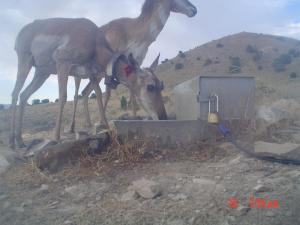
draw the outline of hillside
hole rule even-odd
[[[238,34],[228,36],[205,44],[188,51],[182,52],[172,59],[166,60],[159,66],[156,72],[160,79],[164,81],[166,88],[163,92],[165,102],[168,114],[172,116],[174,103],[172,94],[172,90],[174,86],[198,75],[252,75],[257,77],[257,104],[267,103],[271,100],[282,98],[300,98],[300,41],[284,37],[243,32]],[[53,130],[58,104],[43,105],[27,107],[24,120],[25,134]],[[117,118],[123,114],[128,112],[121,110],[120,105],[121,95],[128,96],[128,92],[125,88],[120,86],[117,91],[114,91],[108,109],[107,116],[110,120]],[[0,127],[0,136],[5,136],[9,128],[9,114],[8,110],[4,110],[0,115],[1,126]],[[63,122],[67,129],[71,120],[72,110],[72,102],[69,102],[65,108]],[[95,100],[90,100],[90,111],[93,121],[96,122],[99,117]],[[78,127],[84,127],[83,105],[79,103],[77,118]],[[139,111],[140,115],[146,114],[143,111]]]
[[[171,89],[176,85],[198,75],[232,75],[237,74],[252,75],[257,77],[258,85],[262,85],[274,90],[283,97],[300,97],[299,86],[300,88],[300,82],[296,82],[300,77],[300,41],[289,38],[276,36],[242,32],[238,34],[227,36],[218,40],[215,40],[185,52],[181,53],[176,57],[163,62],[159,67],[157,73],[161,79],[165,81],[167,88]]]

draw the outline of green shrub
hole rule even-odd
[[[41,104],[48,104],[50,102],[49,99],[43,99],[41,102]]]
[[[255,61],[255,62],[260,60],[262,58],[262,54],[261,52],[257,50],[257,48],[251,45],[247,45],[246,50],[247,53],[252,54],[253,54],[253,58],[252,56],[253,61]]]
[[[298,78],[298,76],[296,72],[292,72],[291,74],[290,72],[289,79],[294,79]]]
[[[261,65],[259,65],[258,68],[258,70],[263,70],[263,66]]]
[[[240,73],[241,71],[241,65],[240,58],[238,57],[230,57],[231,64],[229,68],[229,72],[232,73]]]
[[[199,61],[201,60],[201,57],[199,57],[195,58]]]
[[[175,70],[180,70],[184,68],[184,65],[181,63],[176,63],[175,68]]]
[[[170,60],[166,58],[166,59],[162,61],[162,63],[166,63]]]
[[[37,105],[41,103],[39,99],[36,99],[32,100],[32,105]]]
[[[210,59],[206,59],[205,63],[204,61],[204,66],[208,66],[212,64],[212,60]]]
[[[125,111],[127,110],[127,106],[128,106],[127,100],[125,96],[122,96],[120,102],[121,109]]]
[[[58,103],[59,101],[59,99],[55,99],[55,103]]]
[[[281,55],[273,61],[272,65],[275,71],[277,72],[281,72],[285,71],[286,67],[286,65],[290,64],[292,61],[292,57],[288,54],[283,54]]]
[[[252,53],[256,53],[257,51],[256,47],[255,47],[251,45],[247,45],[246,50],[246,52],[252,54]]]
[[[181,58],[185,58],[186,57],[185,53],[184,53],[181,51],[179,51],[178,56]]]
[[[296,58],[300,56],[300,51],[295,49],[290,49],[288,53],[288,55],[292,56],[292,57]]]
[[[92,93],[90,97],[90,99],[96,99],[97,98],[96,93]]]
[[[218,48],[223,48],[225,46],[223,44],[219,43],[215,46]]]

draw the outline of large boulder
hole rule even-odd
[[[257,119],[258,119],[264,122],[268,125],[270,125],[278,122],[283,119],[298,119],[300,115],[299,113],[300,111],[300,105],[298,101],[291,99],[281,99],[279,100],[274,102],[268,105],[262,105],[257,108]]]
[[[262,141],[257,141],[259,142],[255,142],[255,153],[260,156],[270,156],[275,157],[279,159],[298,160],[300,163],[300,144],[288,143],[281,144],[264,142]]]

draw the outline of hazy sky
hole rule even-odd
[[[164,29],[156,41],[151,47],[145,60],[144,65],[150,64],[157,54],[161,51],[162,59],[171,58],[175,56],[179,50],[188,50],[211,40],[220,38],[226,35],[244,31],[283,35],[300,39],[300,0],[191,0],[198,9],[198,15],[193,18],[187,18],[186,16],[172,13]],[[85,17],[90,19],[100,26],[116,18],[123,17],[137,17],[144,0],[50,0],[0,0],[0,23],[1,27],[0,40],[0,103],[10,103],[10,97],[16,77],[16,71],[17,59],[14,50],[14,43],[16,35],[23,26],[31,22],[35,19],[54,17]],[[56,77],[52,76],[32,98],[49,98],[53,101],[58,95],[58,91]],[[73,79],[70,79],[68,95],[69,99],[74,95],[73,86]],[[31,77],[27,79],[30,81]]]

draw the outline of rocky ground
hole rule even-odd
[[[153,150],[130,162],[125,162],[121,160],[97,157],[82,157],[74,164],[55,174],[40,171],[31,161],[24,160],[24,150],[11,151],[5,145],[4,139],[0,143],[0,225],[56,225],[71,224],[75,225],[108,224],[141,225],[146,224],[173,225],[231,225],[240,224],[247,225],[284,224],[295,225],[300,224],[300,167],[263,161],[248,157],[223,140],[214,145],[208,145],[194,146],[189,149],[166,149],[158,151]],[[292,146],[297,149],[299,158],[300,131],[299,104],[296,100],[286,100],[282,99],[271,104],[265,104],[257,109],[256,140],[272,143],[281,148]],[[26,135],[25,139],[49,137],[51,129],[47,126],[42,126],[41,131],[37,133],[33,131]],[[7,133],[3,126],[2,133],[5,137]],[[260,142],[264,147],[269,145]]]
[[[231,145],[224,142],[213,147],[205,146],[194,148],[187,151],[171,149],[159,152],[153,157],[148,158],[136,163],[123,163],[119,161],[97,163],[93,160],[86,158],[56,174],[49,174],[41,172],[32,164],[19,162],[0,177],[0,225],[69,224],[132,224],[136,225],[147,224],[185,225],[190,224],[199,225],[204,224],[219,225],[243,224],[247,225],[284,224],[300,224],[299,207],[300,195],[300,167],[260,161],[246,156],[240,153]],[[248,203],[251,197],[264,199],[267,204],[264,208],[259,202],[255,205]],[[271,201],[277,201],[280,205],[267,205]]]

